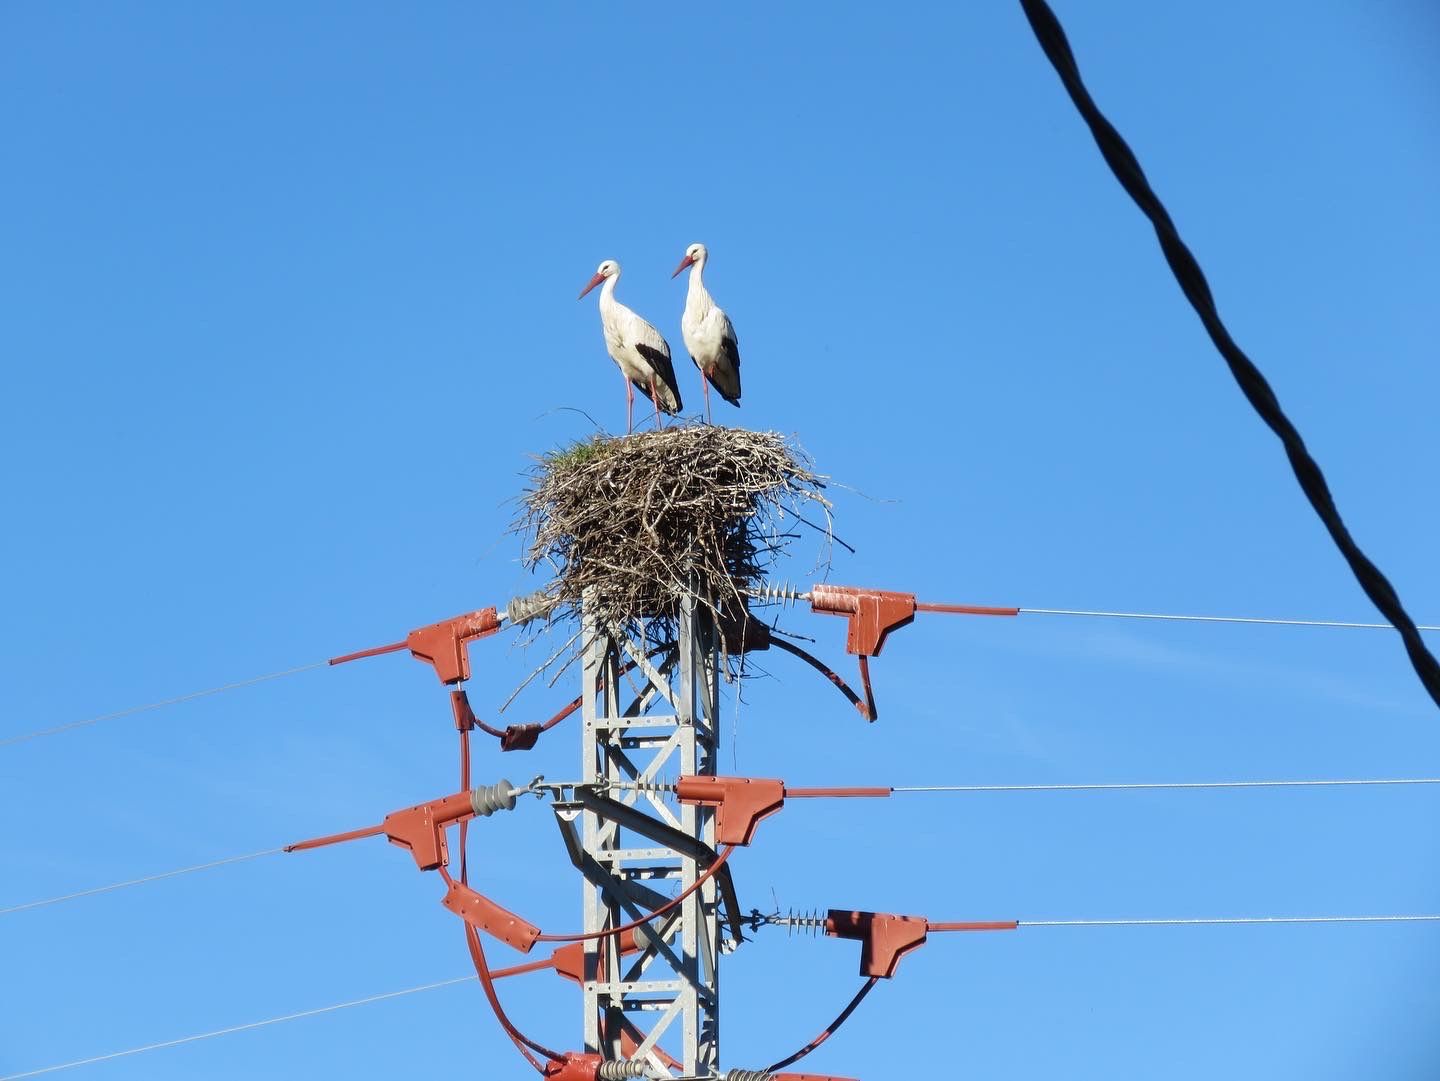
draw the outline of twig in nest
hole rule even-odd
[[[674,641],[682,599],[690,598],[717,619],[747,617],[747,598],[796,534],[782,525],[788,517],[817,531],[827,546],[836,542],[829,525],[831,505],[822,493],[825,479],[813,471],[804,453],[779,434],[695,424],[613,438],[598,435],[541,458],[531,474],[532,483],[513,529],[528,540],[524,561],[531,569],[543,563],[556,571],[548,590],[557,598],[555,615],[578,616],[583,602],[597,626],[644,630],[647,640]],[[808,504],[817,504],[828,525],[821,527],[800,512]]]
[[[576,631],[565,643],[552,653],[515,688],[499,708],[498,712],[503,713],[525,687],[563,656],[580,637],[580,632]]]

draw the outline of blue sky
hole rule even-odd
[[[613,429],[624,407],[584,283],[604,257],[624,263],[618,296],[660,326],[678,352],[683,285],[667,277],[691,240],[710,245],[709,285],[736,322],[746,361],[744,408],[720,419],[794,434],[835,480],[839,531],[858,551],[837,559],[832,578],[973,603],[1359,619],[1374,617],[1169,276],[1148,228],[1110,176],[1014,5],[499,8],[152,4],[9,5],[0,16],[0,169],[4,499],[0,737],[320,659],[534,587],[505,531],[531,455],[588,431],[582,408]],[[1440,622],[1435,470],[1440,18],[1422,1],[1143,4],[1057,4],[1094,95],[1130,141],[1209,275],[1231,330],[1269,376],[1324,467],[1351,528],[1421,621]],[[726,769],[804,784],[1014,783],[1437,775],[1440,725],[1393,636],[1378,632],[931,617],[898,634],[874,667],[884,719],[869,727],[784,657],[749,692]],[[939,938],[903,966],[806,1068],[873,1080],[928,1070],[1017,1078],[1434,1076],[1440,930],[1383,925],[1034,931]],[[863,907],[952,919],[1440,912],[1436,799],[1430,790],[951,796],[787,808],[733,864],[744,904]],[[396,657],[297,677],[0,750],[0,906],[344,829],[453,788],[453,734],[443,693],[421,666]],[[438,884],[379,841],[232,867],[0,919],[0,1073],[15,1072],[464,974],[468,960]],[[390,1077],[480,1065],[490,1077],[526,1076],[472,984],[87,1068],[75,1078]],[[725,1064],[761,1066],[809,1039],[851,993],[856,946],[773,933],[747,945],[725,965]],[[543,808],[534,804],[476,830],[474,868],[496,897],[547,928],[576,924],[579,897]],[[539,974],[505,987],[511,1013],[546,1043],[579,1042],[579,996]],[[575,772],[574,729],[564,728],[524,759],[481,749],[476,779]],[[478,650],[475,706],[490,717],[533,659],[496,641]],[[843,663],[841,624],[796,613],[792,625]],[[509,718],[546,717],[572,689],[526,692]],[[692,405],[700,391],[682,354],[677,367]]]

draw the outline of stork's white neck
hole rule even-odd
[[[617,304],[614,297],[615,288],[621,273],[617,272],[604,280],[601,290],[599,304],[602,310],[611,309]]]
[[[692,263],[689,272],[687,291],[687,307],[694,305],[712,305],[713,301],[703,282],[703,271],[707,256],[701,256]]]

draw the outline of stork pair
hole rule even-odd
[[[683,409],[668,344],[656,328],[614,298],[614,289],[622,271],[618,261],[604,260],[581,294],[581,298],[603,282],[598,304],[607,350],[624,375],[627,400],[627,432],[633,431],[634,387],[651,396],[659,426],[661,411],[675,416]],[[690,268],[687,296],[681,326],[685,345],[702,376],[707,422],[710,418],[709,396],[711,384],[724,399],[738,407],[741,393],[739,352],[735,332],[725,312],[714,303],[703,282],[703,272],[708,256],[705,245],[691,244],[671,278]]]

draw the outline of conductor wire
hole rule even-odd
[[[1178,782],[974,785],[896,786],[890,789],[895,793],[960,793],[1062,791],[1109,791],[1278,788],[1364,786],[1403,786],[1440,784],[1440,778],[1364,778],[1358,779],[1320,779]]]
[[[1016,610],[1021,614],[1134,619],[1145,620],[1316,627],[1358,629],[1371,629],[1390,630],[1396,628],[1387,623],[1300,619],[1135,612],[1022,607]],[[1416,629],[1422,631],[1440,631],[1440,625],[1417,625]]]
[[[52,727],[12,736],[0,738],[0,747],[9,746],[30,740],[62,733],[67,731],[166,707],[289,676],[327,666],[328,661],[320,661],[188,693],[78,720]]]
[[[462,976],[396,991],[383,993],[321,1007],[291,1013],[259,1021],[237,1025],[202,1033],[26,1071],[0,1077],[0,1081],[16,1081],[77,1067],[96,1064],[102,1062],[260,1028],[280,1023],[324,1014],[472,981],[476,976]]]
[[[118,882],[48,898],[0,908],[0,917],[26,910],[44,907],[72,900],[218,867],[252,860],[281,853],[286,850],[282,847],[229,857]]]
[[[1089,927],[1217,925],[1300,924],[1438,922],[1440,914],[1351,916],[1343,915],[1247,917],[1161,918],[1081,919],[1057,920],[1016,920],[1018,927]]]

